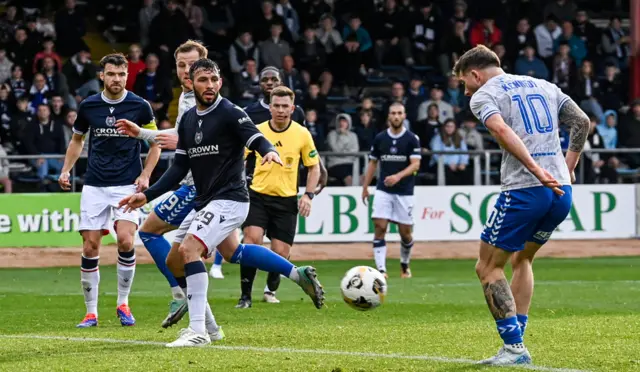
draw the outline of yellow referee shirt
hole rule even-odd
[[[311,133],[304,127],[293,120],[283,131],[277,131],[266,121],[256,126],[260,131],[274,146],[278,152],[283,163],[283,167],[274,163],[261,165],[262,157],[256,152],[256,164],[251,189],[259,193],[272,196],[287,197],[297,196],[298,190],[298,170],[301,157],[304,166],[309,167],[319,164],[319,157]],[[245,156],[251,152],[245,148]]]

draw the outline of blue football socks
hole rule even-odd
[[[506,345],[518,344],[523,342],[522,333],[516,316],[514,316],[504,319],[496,320],[497,329],[501,337]]]
[[[235,263],[253,267],[268,272],[275,272],[290,278],[291,274],[295,266],[290,262],[276,253],[262,246],[250,244],[239,244],[231,259],[231,263]]]
[[[166,264],[166,259],[172,245],[161,235],[139,231],[139,235],[145,247],[152,257],[157,267],[166,278],[172,288],[178,286],[178,283],[169,269]]]
[[[523,337],[527,326],[528,318],[528,316],[526,315],[521,314],[517,314],[517,320],[520,326],[522,335]]]
[[[216,250],[215,256],[214,259],[214,265],[221,266],[223,261],[223,256]]]

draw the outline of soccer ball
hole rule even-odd
[[[377,270],[367,266],[358,266],[352,268],[346,273],[341,282],[341,290],[344,301],[350,306],[357,310],[364,311],[371,310],[381,305],[384,301],[387,291],[387,285],[385,277]]]

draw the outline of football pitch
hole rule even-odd
[[[179,329],[188,325],[187,316],[175,327],[164,330],[159,325],[167,313],[170,293],[165,280],[153,265],[138,265],[129,304],[137,321],[136,327],[121,327],[115,315],[117,284],[115,266],[102,266],[99,305],[99,327],[87,329],[74,328],[85,314],[78,267],[35,269],[0,269],[0,302],[2,313],[0,328],[0,371],[136,370],[145,371],[189,370],[235,371],[466,371],[492,369],[473,365],[474,361],[496,354],[501,343],[475,275],[473,260],[413,260],[413,279],[399,279],[398,260],[391,260],[388,298],[384,306],[369,312],[359,312],[348,307],[340,296],[339,281],[351,266],[373,264],[368,261],[313,261],[327,293],[326,307],[318,311],[296,285],[284,279],[277,295],[281,304],[261,303],[266,274],[260,272],[254,285],[253,308],[245,310],[234,309],[239,293],[239,266],[224,264],[225,280],[210,280],[209,299],[214,313],[227,338],[204,348],[166,349],[163,344],[175,340]],[[570,371],[640,371],[640,257],[565,259],[540,258],[535,263],[536,289],[525,340],[533,358],[534,366],[512,370]]]

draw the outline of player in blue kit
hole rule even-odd
[[[79,228],[83,241],[83,250],[81,266],[81,279],[86,307],[86,316],[77,327],[82,328],[98,326],[98,298],[100,277],[98,265],[101,236],[108,232],[108,225],[112,211],[115,217],[115,228],[117,236],[118,252],[117,274],[118,278],[117,314],[123,326],[133,326],[135,321],[128,304],[128,298],[134,277],[136,261],[133,243],[139,219],[137,210],[125,212],[117,208],[119,200],[130,193],[145,190],[149,184],[149,178],[160,156],[160,148],[152,143],[143,169],[141,158],[141,142],[119,133],[115,126],[118,121],[127,120],[152,130],[157,129],[153,112],[148,102],[124,88],[127,78],[127,59],[121,54],[110,54],[101,59],[100,64],[103,69],[100,76],[104,83],[104,92],[87,97],[81,102],[73,128],[74,133],[68,147],[59,183],[64,190],[70,190],[69,173],[81,154],[86,134],[90,132],[87,170],[81,196],[81,219]]]
[[[471,95],[470,107],[475,116],[481,120],[502,147],[501,182],[501,193],[482,233],[479,256],[476,266],[476,272],[481,282],[486,300],[504,345],[495,356],[479,362],[483,364],[500,365],[531,364],[531,357],[523,342],[534,285],[532,265],[536,252],[546,243],[557,226],[566,219],[572,204],[572,183],[575,179],[574,173],[589,132],[590,120],[573,100],[552,83],[531,77],[507,74],[502,70],[498,56],[482,44],[465,53],[454,66],[454,73],[465,83],[465,95]],[[560,122],[570,127],[570,145],[565,159],[560,143],[558,129]],[[512,280],[510,286],[504,274],[504,267],[510,260],[513,270]]]
[[[394,103],[389,107],[388,122],[389,128],[376,136],[373,143],[363,184],[362,197],[363,202],[367,204],[369,197],[368,188],[376,172],[378,163],[380,163],[380,173],[374,195],[372,217],[374,221],[375,228],[373,245],[375,262],[378,270],[388,278],[386,266],[386,248],[385,236],[389,222],[397,223],[401,239],[401,278],[411,278],[411,272],[409,266],[412,248],[414,243],[412,238],[415,174],[420,167],[421,155],[421,150],[419,137],[404,127],[403,123],[406,117],[405,106],[401,103]]]
[[[211,342],[206,323],[208,276],[202,257],[208,257],[217,250],[231,263],[243,264],[286,276],[298,284],[311,298],[318,309],[323,306],[324,292],[312,267],[296,267],[284,258],[264,247],[250,244],[240,244],[238,229],[245,220],[249,211],[249,196],[244,175],[244,148],[260,153],[263,163],[282,163],[274,147],[262,134],[242,109],[219,95],[222,82],[217,64],[209,59],[200,59],[191,66],[190,77],[193,84],[197,106],[186,112],[180,121],[175,161],[162,177],[148,190],[125,197],[118,204],[126,210],[138,208],[173,187],[191,170],[197,192],[194,211],[190,213],[195,215],[184,240],[178,250],[171,250],[166,262],[178,280],[181,273],[186,281],[190,323],[188,328],[181,331],[177,340],[166,347],[186,347],[203,346]]]

